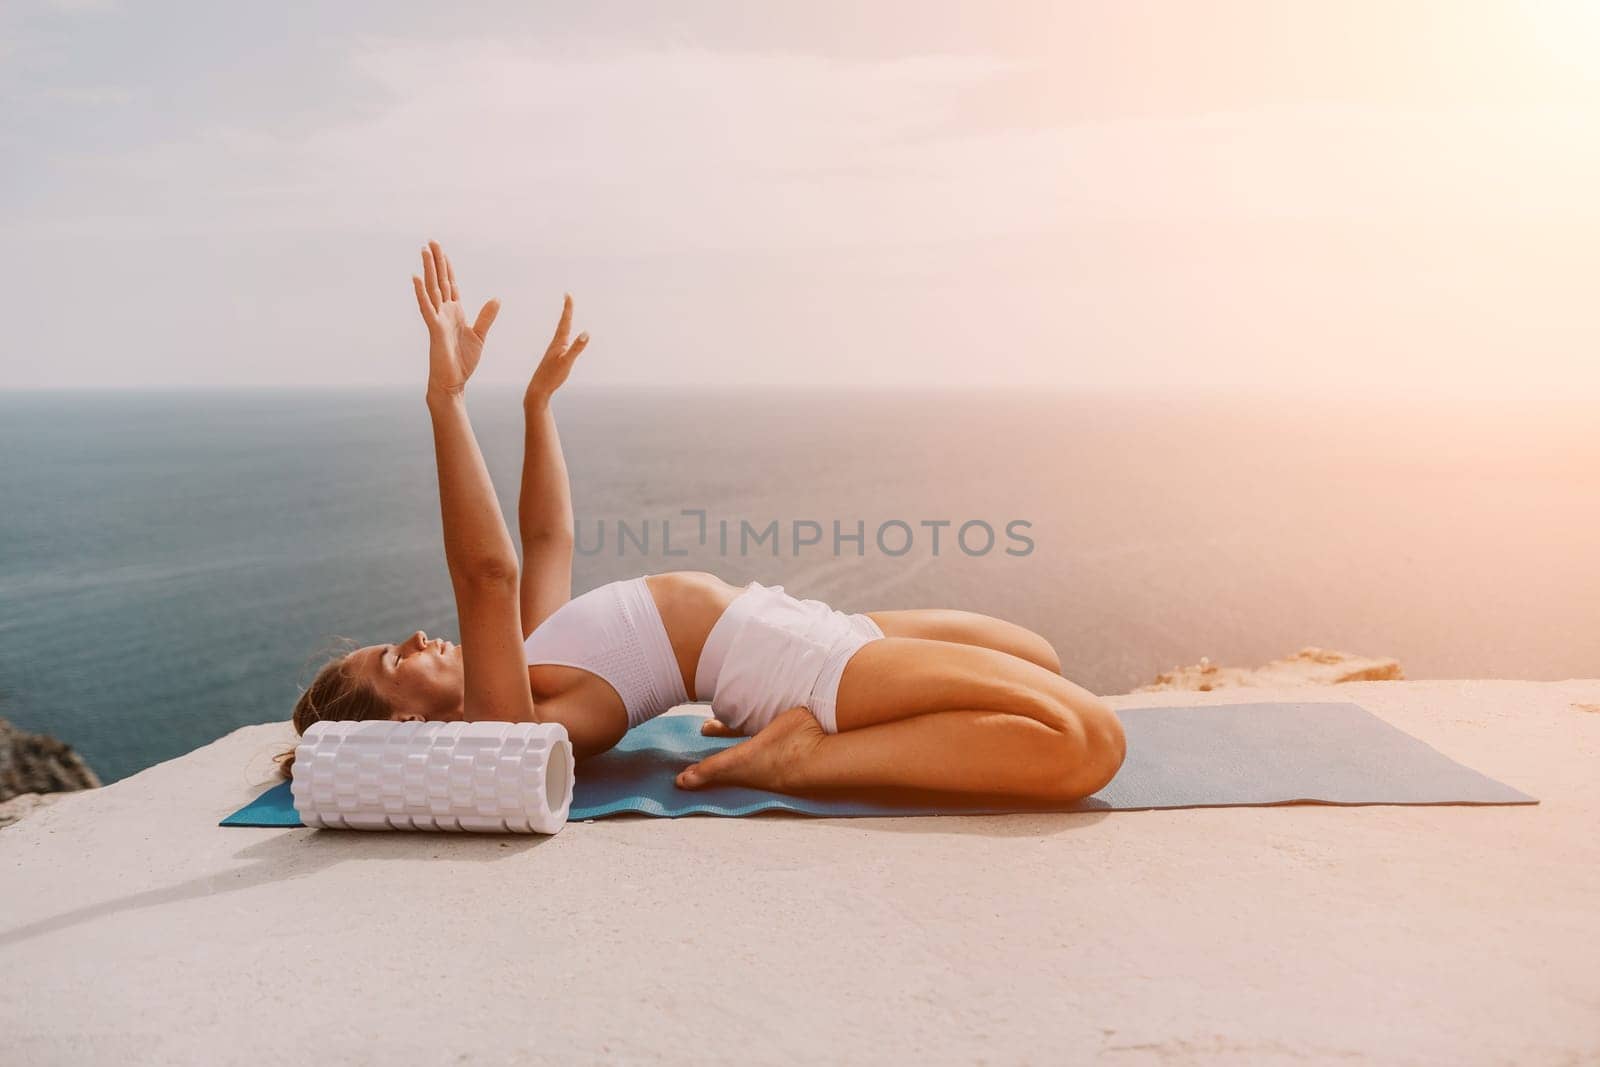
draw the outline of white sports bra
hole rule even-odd
[[[543,621],[525,640],[525,658],[528,665],[548,664],[580,668],[598,675],[615,689],[624,702],[630,729],[689,699],[666,629],[643,576],[602,585],[567,602]]]

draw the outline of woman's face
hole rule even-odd
[[[347,662],[350,670],[373,686],[395,710],[390,718],[396,721],[457,721],[463,718],[464,681],[460,647],[442,639],[430,639],[419,629],[401,643],[367,646],[350,653]]]

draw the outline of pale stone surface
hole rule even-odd
[[[24,792],[0,802],[0,829],[16,822],[42,807],[49,805],[61,797],[62,793],[42,793]]]
[[[1209,657],[1202,657],[1198,664],[1163,672],[1152,682],[1134,689],[1136,693],[1171,690],[1210,691],[1215,689],[1245,687],[1278,687],[1340,684],[1358,681],[1383,681],[1404,680],[1403,670],[1396,659],[1385,657],[1365,657],[1309,646],[1293,654],[1254,668],[1224,667],[1210,662]]]
[[[988,817],[818,820],[794,816],[601,819],[546,838],[216,828],[215,820],[257,792],[288,725],[257,726],[103,789],[68,795],[0,835],[0,953],[10,979],[0,1010],[4,1063],[514,1062],[1273,1063],[1555,1064],[1600,1062],[1600,773],[1600,680],[1556,682],[1429,681],[1181,694],[1182,704],[1332,700],[1356,702],[1456,759],[1543,799],[1537,807],[1274,807]],[[1176,693],[1111,697],[1117,708],[1173,704]]]

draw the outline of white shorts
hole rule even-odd
[[[836,694],[846,663],[861,646],[885,635],[868,615],[842,613],[817,600],[800,600],[786,593],[781,585],[769,587],[751,581],[731,603],[709,632],[697,666],[695,684],[697,700],[709,700],[717,718],[747,736],[758,732],[783,710],[806,705],[827,734],[837,733]]]

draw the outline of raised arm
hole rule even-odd
[[[537,721],[524,656],[517,597],[518,571],[516,555],[467,414],[464,386],[480,361],[486,335],[499,310],[498,300],[487,301],[472,324],[467,324],[452,266],[435,241],[422,250],[424,277],[412,276],[418,304],[430,334],[427,403],[433,426],[446,557],[460,619],[464,680],[464,710],[467,720]]]
[[[550,400],[554,392],[565,380],[576,358],[588,344],[587,332],[568,343],[572,314],[572,298],[567,294],[557,330],[524,394],[525,446],[518,513],[523,552],[520,599],[523,636],[527,635],[571,597],[574,526],[569,481]]]

